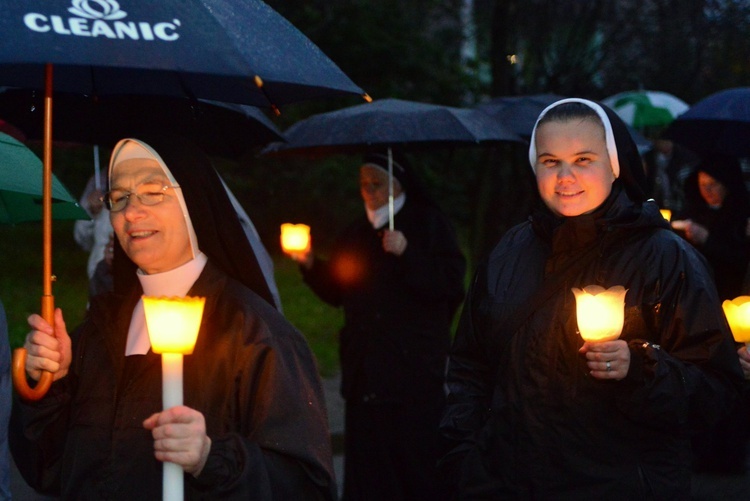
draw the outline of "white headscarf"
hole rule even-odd
[[[536,132],[540,121],[546,114],[550,110],[562,104],[573,102],[581,103],[587,106],[596,112],[600,119],[604,127],[606,145],[611,165],[615,178],[618,178],[620,174],[620,167],[615,139],[612,127],[609,118],[603,108],[595,102],[589,100],[578,98],[567,98],[555,102],[544,109],[540,114],[532,131],[529,148],[529,159],[532,170],[535,170],[537,158],[537,153],[535,141]]]

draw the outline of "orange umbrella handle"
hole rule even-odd
[[[34,388],[32,388],[28,385],[26,377],[25,366],[27,356],[27,352],[25,348],[18,348],[13,351],[12,372],[14,384],[16,390],[23,400],[34,401],[41,399],[46,393],[50,387],[53,380],[53,373],[46,371],[42,371],[42,375]]]
[[[53,381],[53,373],[47,371],[43,371],[39,380],[34,388],[30,387],[27,382],[25,367],[27,355],[27,350],[24,348],[18,348],[13,351],[12,370],[12,375],[15,389],[23,400],[34,401],[41,399],[46,393],[50,387]],[[42,316],[50,325],[54,325],[54,297],[51,295],[43,295],[41,302],[41,312]]]

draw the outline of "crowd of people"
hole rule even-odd
[[[748,433],[741,428],[750,411],[750,352],[733,341],[721,302],[747,293],[749,201],[738,159],[718,155],[703,159],[667,141],[656,142],[653,154],[641,157],[623,120],[606,106],[584,99],[568,97],[541,111],[530,139],[528,156],[541,202],[527,220],[510,229],[474,270],[468,270],[454,227],[424,187],[415,168],[401,151],[367,154],[358,167],[363,210],[324,253],[311,245],[288,255],[298,263],[302,280],[322,301],[341,308],[345,320],[339,336],[342,396],[345,400],[343,500],[574,499],[742,499],[747,490]],[[161,495],[163,462],[181,466],[187,499],[338,500],[324,394],[314,358],[302,334],[284,318],[271,260],[249,218],[205,154],[184,140],[155,135],[123,139],[113,149],[107,173],[81,197],[93,220],[77,224],[76,240],[93,253],[87,267],[93,285],[84,322],[69,329],[59,308],[52,323],[33,313],[25,341],[27,378],[34,382],[46,371],[54,376],[50,389],[40,400],[10,399],[8,340],[2,304],[0,310],[0,499],[10,498],[8,445],[23,479],[38,492],[67,499],[154,499]],[[141,295],[206,297],[196,348],[185,360],[184,405],[162,409],[160,358],[150,346]],[[617,340],[584,341],[579,331],[576,298],[571,289],[625,287],[624,322]],[[672,208],[674,227],[659,212]]]

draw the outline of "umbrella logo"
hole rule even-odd
[[[72,7],[67,10],[75,16],[91,19],[118,20],[127,16],[126,12],[121,10],[118,2],[111,0],[72,0]]]
[[[111,39],[125,39],[151,41],[155,40],[174,41],[180,37],[176,30],[181,24],[179,20],[175,19],[171,22],[160,22],[152,24],[142,21],[121,21],[127,16],[127,12],[121,10],[118,2],[114,0],[71,0],[72,7],[67,10],[76,17],[64,18],[57,15],[47,15],[40,13],[28,13],[24,15],[24,23],[27,28],[38,33],[46,33],[52,31],[57,34],[87,37],[105,37]]]

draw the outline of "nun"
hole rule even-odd
[[[398,152],[392,152],[391,158],[385,153],[367,154],[359,167],[359,184],[364,210],[342,233],[334,244],[328,257],[314,256],[312,247],[291,257],[300,262],[303,279],[316,295],[329,304],[343,309],[345,321],[340,333],[341,392],[345,401],[344,500],[444,499],[445,491],[436,467],[440,444],[438,425],[445,400],[443,385],[452,321],[464,293],[465,261],[450,223],[426,193],[405,157]],[[393,198],[392,208],[389,200],[391,182]]]
[[[447,376],[448,401],[441,427],[450,447],[440,463],[457,499],[688,499],[690,490],[690,438],[726,413],[738,395],[742,377],[736,352],[706,262],[694,248],[671,231],[655,203],[644,196],[645,178],[638,152],[623,122],[609,108],[588,100],[573,98],[555,102],[540,114],[530,139],[529,158],[543,204],[529,219],[508,231],[477,270],[465,302],[450,355]],[[624,325],[619,339],[585,343],[577,330],[575,297],[572,288],[624,286]]]
[[[26,339],[28,377],[38,379],[41,369],[54,373],[52,388],[40,401],[14,404],[14,428],[11,438],[14,459],[27,482],[38,491],[68,499],[159,499],[162,494],[162,462],[178,463],[184,471],[186,499],[332,500],[336,495],[323,394],[313,357],[304,339],[273,306],[273,298],[226,191],[208,158],[190,144],[173,138],[147,139],[123,139],[113,149],[109,169],[109,191],[104,196],[116,237],[112,267],[114,292],[93,299],[84,323],[68,335],[61,309],[56,310],[53,327],[36,314],[29,318],[31,330]],[[150,349],[141,296],[202,296],[207,299],[195,349],[184,361],[184,405],[162,410],[160,357]]]

